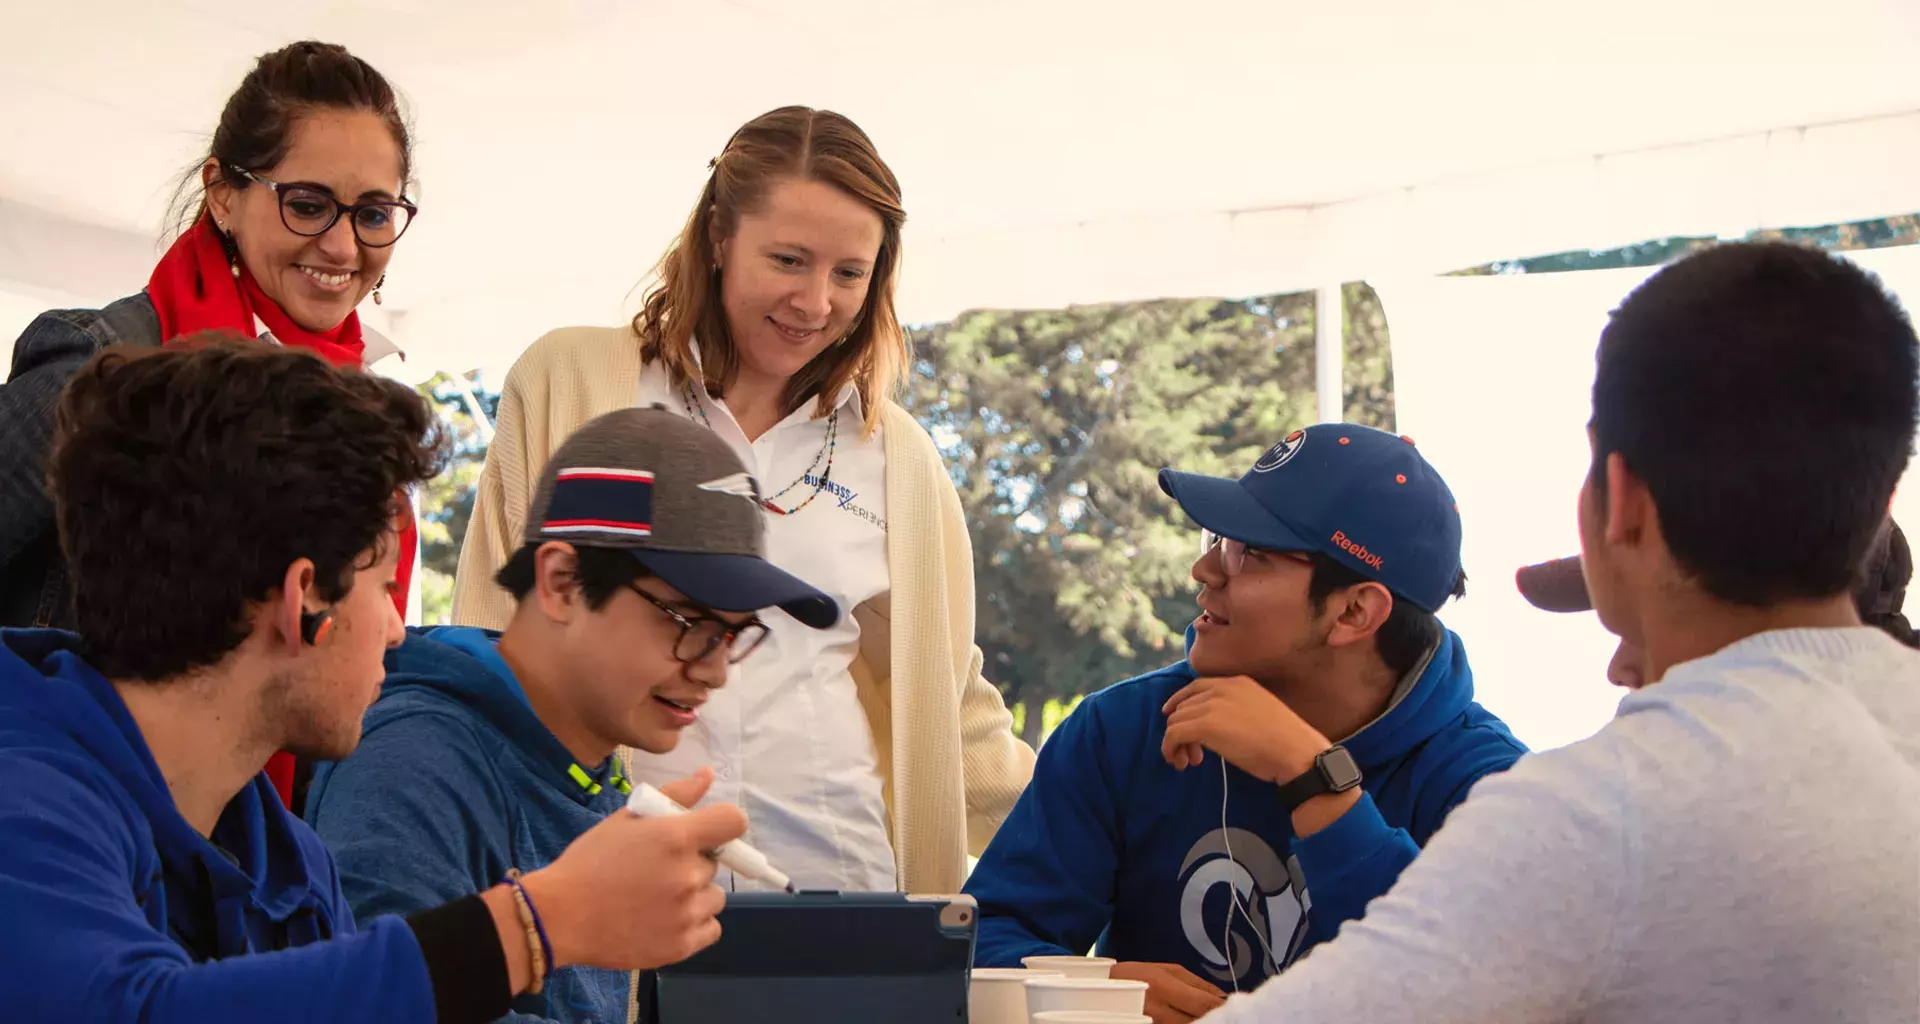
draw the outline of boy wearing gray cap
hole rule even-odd
[[[1874,626],[1908,647],[1920,647],[1920,641],[1901,610],[1912,570],[1910,549],[1898,525],[1889,518],[1882,526],[1857,575],[1851,593],[1863,624]],[[1516,572],[1516,583],[1523,596],[1535,607],[1555,613],[1589,611],[1593,608],[1579,556],[1571,556],[1523,567]],[[1631,641],[1622,638],[1609,663],[1606,676],[1612,684],[1636,691],[1647,684],[1645,651]]]
[[[316,769],[305,814],[336,856],[344,890],[357,916],[410,912],[491,887],[510,872],[539,869],[623,802],[630,787],[613,752],[621,744],[656,753],[672,750],[707,698],[768,632],[754,612],[777,606],[813,628],[832,626],[840,613],[831,599],[764,560],[758,486],[723,442],[691,422],[656,408],[620,410],[587,423],[557,450],[536,492],[523,546],[497,576],[519,604],[504,634],[461,626],[415,630],[387,658],[383,694],[367,716],[361,745],[351,758]],[[516,1018],[577,1022],[626,1020],[630,978],[625,972],[570,966],[515,1002]],[[672,794],[690,805],[700,792]]]

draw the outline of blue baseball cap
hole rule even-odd
[[[1436,470],[1420,455],[1411,439],[1353,424],[1323,424],[1295,431],[1266,451],[1247,474],[1235,480],[1162,469],[1159,484],[1201,528],[1254,547],[1282,551],[1317,551],[1327,555],[1424,610],[1434,613],[1452,595],[1461,569],[1461,523],[1454,496]]]

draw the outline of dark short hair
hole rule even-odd
[[[1876,278],[1845,259],[1785,243],[1738,243],[1708,249],[1663,269],[1626,297],[1601,335],[1593,394],[1594,492],[1605,494],[1605,458],[1615,452],[1646,483],[1658,510],[1662,534],[1678,565],[1719,601],[1754,607],[1846,593],[1882,521],[1913,444],[1920,359],[1912,324]]]
[[[311,558],[321,599],[336,603],[351,589],[354,574],[392,533],[402,490],[435,476],[447,451],[443,434],[421,397],[401,384],[356,370],[335,368],[307,351],[230,338],[199,336],[163,349],[108,349],[80,369],[61,398],[48,483],[72,577],[77,622],[89,661],[106,676],[159,681],[220,662],[250,635],[250,610],[278,590],[290,565]]]
[[[652,575],[631,554],[623,550],[576,545],[576,577],[589,610],[598,611],[620,590]],[[520,547],[496,575],[495,582],[510,592],[516,602],[523,600],[535,588],[537,571],[537,553],[543,542],[530,542]]]
[[[1442,627],[1436,616],[1395,595],[1386,620],[1374,634],[1376,648],[1385,664],[1399,677],[1412,670],[1440,640]],[[1312,566],[1308,595],[1311,609],[1316,616],[1324,613],[1328,598],[1336,591],[1366,582],[1370,579],[1331,557],[1319,552],[1310,552],[1308,556]],[[1462,569],[1456,578],[1451,597],[1457,599],[1465,596],[1467,577]]]

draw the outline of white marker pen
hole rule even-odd
[[[741,840],[735,839],[727,842],[710,852],[717,862],[743,876],[781,888],[790,893],[796,891],[788,876],[775,869],[764,855]],[[646,817],[663,817],[686,814],[688,810],[648,783],[636,783],[625,806],[629,812]]]

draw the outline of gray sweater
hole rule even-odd
[[[1872,628],[1764,633],[1670,671],[1662,682],[1623,699],[1616,719],[1584,743],[1524,757],[1513,769],[1482,781],[1391,891],[1337,937],[1251,996],[1235,997],[1208,1024],[1291,1022],[1474,1024],[1538,1022],[1855,1022],[1879,1024],[1920,1021],[1920,656]]]

